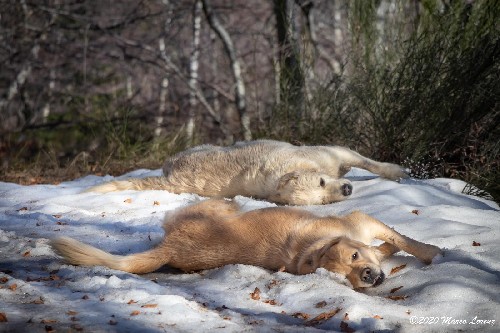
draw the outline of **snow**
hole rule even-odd
[[[412,332],[474,331],[487,332],[500,331],[500,212],[497,203],[460,193],[465,183],[453,179],[405,180],[400,183],[384,180],[360,169],[353,169],[347,176],[354,184],[354,194],[345,202],[303,208],[321,215],[349,213],[354,210],[361,210],[374,216],[404,234],[416,239],[445,249],[444,257],[435,258],[432,265],[426,266],[405,253],[399,253],[382,264],[388,278],[381,286],[363,292],[352,290],[342,276],[320,269],[313,274],[298,276],[245,265],[233,265],[191,274],[184,274],[168,267],[142,276],[100,267],[78,267],[64,264],[47,245],[50,238],[66,235],[116,254],[139,252],[149,248],[163,237],[162,220],[166,213],[204,199],[194,194],[174,194],[162,191],[127,191],[107,194],[81,193],[89,186],[114,179],[110,176],[102,177],[90,176],[56,185],[22,186],[10,183],[0,183],[0,332],[84,331],[89,332],[245,332],[391,331]],[[275,205],[245,197],[235,197],[246,211]],[[137,170],[116,179],[161,175],[161,170]],[[394,267],[403,268],[390,275]]]

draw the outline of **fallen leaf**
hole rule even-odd
[[[87,295],[85,295],[83,296],[82,297],[83,300],[88,300],[89,298],[89,296]]]
[[[270,289],[275,286],[278,285],[278,281],[274,279],[267,285],[268,290],[269,289]]]
[[[30,256],[30,251],[26,251],[23,255],[23,257],[27,257]]]
[[[382,319],[384,318],[378,315],[376,315],[372,317],[375,319]]]
[[[42,297],[39,297],[39,298],[29,303],[34,304],[44,304],[44,301]]]
[[[264,302],[264,303],[272,305],[277,305],[277,304],[276,300],[267,300],[265,301]]]
[[[415,209],[416,210],[412,210],[412,213],[416,215],[419,215],[419,210]]]
[[[137,310],[133,311],[130,313],[130,316],[135,316],[140,314],[141,312]]]
[[[347,320],[345,321],[350,320],[348,314],[349,313],[345,313],[344,318],[343,320]]]
[[[396,301],[400,300],[404,300],[409,297],[406,295],[389,295],[391,296],[386,296],[386,298]]]
[[[18,212],[21,211],[25,211],[29,209],[27,207],[23,207],[17,210]]]
[[[7,282],[8,282],[9,279],[7,277],[4,277],[0,278],[0,283],[3,284]]]
[[[135,301],[132,299],[128,301],[127,304],[130,304],[128,305],[133,304],[137,303],[137,301]]]
[[[68,225],[68,223],[60,221],[57,221],[56,224],[59,225]]]
[[[394,293],[404,287],[402,286],[398,286],[400,287],[392,288],[390,291],[391,294]]]
[[[65,314],[72,316],[76,315],[77,313],[78,315],[78,312],[71,310],[70,310]]]
[[[479,243],[475,241],[473,241],[472,246],[481,246],[481,243]]]
[[[307,321],[307,325],[311,326],[320,324],[320,323],[329,319],[334,316],[339,312],[341,311],[341,308],[337,308],[328,312],[324,312],[315,317],[308,322]]]
[[[60,214],[55,214],[51,216],[55,217],[53,218],[59,219],[63,216]]]
[[[154,201],[153,205],[155,206],[159,206],[160,204],[160,202],[158,201]]]
[[[355,330],[347,325],[349,324],[343,321],[341,321],[340,326],[340,331],[342,332],[351,333],[355,332]]]
[[[130,198],[126,199],[125,198],[124,203],[132,203],[132,199]]]
[[[310,315],[306,313],[301,312],[297,312],[293,314],[292,313],[292,317],[298,318],[299,319],[308,320],[310,317]]]
[[[11,291],[16,291],[17,287],[17,284],[13,283],[15,284],[10,285],[9,288]]]
[[[141,308],[155,308],[159,305],[157,304],[144,304],[146,305],[142,305]]]
[[[326,301],[323,301],[316,303],[315,307],[318,308],[324,308],[327,304],[327,302]]]
[[[252,293],[250,293],[250,297],[254,300],[260,300],[260,289],[256,287]]]
[[[0,322],[8,322],[6,314],[2,312],[0,312]]]
[[[390,275],[394,274],[400,271],[406,267],[408,265],[404,264],[396,267],[394,267],[392,268],[389,274]]]
[[[42,319],[40,323],[45,324],[57,323],[57,320],[53,319]]]
[[[412,311],[408,310],[405,312],[409,315],[412,313],[410,312]]]

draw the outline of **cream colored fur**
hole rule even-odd
[[[102,193],[125,190],[165,190],[175,193],[194,193],[204,196],[222,198],[230,198],[240,195],[269,200],[278,203],[296,205],[322,204],[344,200],[352,193],[352,186],[349,180],[341,178],[353,167],[362,168],[394,181],[407,176],[401,167],[393,164],[374,161],[346,148],[337,146],[296,146],[283,142],[264,140],[243,142],[227,147],[204,145],[187,150],[167,159],[163,167],[163,176],[110,182],[90,188],[89,191]]]
[[[163,241],[151,250],[141,253],[124,256],[113,255],[69,238],[59,238],[51,242],[53,249],[70,263],[78,265],[100,265],[133,273],[148,273],[167,265],[189,272],[214,268],[230,264],[246,264],[259,266],[272,270],[284,269],[292,274],[305,274],[313,272],[320,267],[345,275],[354,288],[369,287],[380,284],[385,278],[380,266],[381,261],[401,249],[414,256],[428,265],[440,251],[438,247],[422,243],[400,234],[374,218],[358,211],[342,217],[332,216],[320,217],[306,211],[288,207],[280,207],[261,209],[243,213],[235,202],[212,199],[179,210],[167,217],[164,223],[165,235]],[[374,238],[386,242],[377,247],[368,246]]]

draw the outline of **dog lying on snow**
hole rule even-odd
[[[246,264],[258,266],[271,270],[284,270],[293,274],[308,274],[321,267],[345,276],[354,288],[378,286],[385,279],[379,263],[401,249],[413,255],[426,264],[430,264],[433,258],[440,253],[440,249],[435,246],[422,243],[400,234],[374,218],[358,211],[342,217],[333,216],[319,217],[310,212],[289,207],[277,207],[261,209],[243,213],[236,203],[220,199],[212,199],[177,210],[164,221],[165,236],[161,243],[149,251],[125,256],[113,255],[67,237],[59,238],[51,241],[51,247],[69,263],[79,265],[100,265],[132,273],[146,273],[154,271],[165,264],[188,272],[214,268],[230,264]],[[367,245],[375,238],[386,242],[376,247]]]
[[[204,196],[223,198],[230,198],[240,195],[269,200],[276,203],[295,205],[303,205],[324,204],[344,200],[352,194],[352,186],[349,180],[341,178],[353,167],[362,168],[394,181],[407,176],[399,165],[374,161],[346,148],[337,146],[295,146],[284,142],[265,140],[258,141],[241,142],[229,147],[206,145],[195,147],[168,158],[163,167],[163,176],[110,182],[90,188],[89,191],[102,193],[125,190],[165,190],[175,193],[194,193]]]

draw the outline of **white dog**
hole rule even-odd
[[[282,204],[305,205],[324,204],[344,200],[352,194],[352,186],[349,180],[341,178],[353,167],[362,168],[394,181],[407,176],[402,168],[396,164],[377,162],[346,148],[338,146],[296,146],[284,142],[265,140],[257,141],[241,142],[229,147],[222,147],[210,145],[204,145],[192,148],[168,158],[163,167],[164,176],[110,182],[90,188],[89,191],[102,193],[125,190],[164,190],[176,193],[194,193],[204,196],[229,198],[240,195],[264,199]]]

